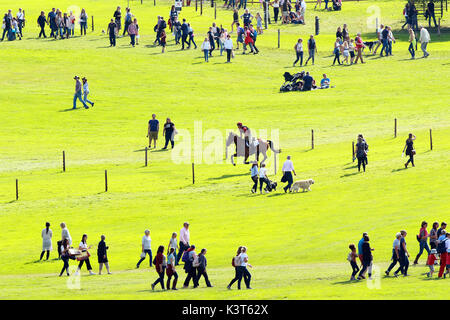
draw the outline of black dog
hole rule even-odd
[[[372,52],[374,46],[379,43],[378,39],[377,41],[369,41],[363,42],[366,47],[368,47],[370,52]]]
[[[268,192],[275,191],[276,191],[277,186],[277,182],[271,181],[269,179],[269,184],[263,189]]]

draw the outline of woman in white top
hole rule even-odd
[[[251,275],[247,268],[247,266],[251,268],[253,266],[248,263],[249,257],[248,259],[247,249],[244,245],[241,250],[241,254],[239,256],[240,260],[240,264],[239,268],[241,269],[239,275],[238,284],[238,288],[240,288],[240,283],[243,277],[246,285],[247,289],[253,289],[250,287]]]
[[[90,93],[89,88],[88,82],[86,78],[84,76],[82,79],[83,85],[83,89],[84,101],[85,105],[86,103],[90,103],[92,107],[94,106],[94,102],[91,101],[87,99],[88,94]]]
[[[334,56],[333,65],[335,65],[336,60],[340,66],[341,63],[340,60],[340,48],[341,44],[340,43],[341,39],[339,38],[337,38],[335,43],[334,46],[334,52],[333,50]]]
[[[294,49],[296,53],[296,59],[293,64],[293,67],[300,59],[300,66],[302,66],[303,60],[303,47],[302,40],[303,39],[299,38],[297,43],[295,44]]]
[[[259,172],[259,178],[260,188],[260,192],[262,195],[262,190],[264,182],[266,184],[266,188],[265,191],[267,194],[267,187],[268,187],[270,182],[267,176],[267,168],[266,168],[264,163],[262,163]]]
[[[209,52],[211,48],[210,42],[209,42],[208,38],[205,38],[205,39],[201,46],[201,50],[204,52],[204,56],[205,62],[208,62]]]
[[[69,26],[68,24],[69,32],[70,36],[74,36],[75,20],[76,20],[75,16],[74,16],[72,11],[70,11],[69,20]]]
[[[42,230],[41,234],[42,240],[43,238],[42,251],[40,257],[40,259],[41,261],[43,257],[45,252],[47,252],[46,259],[47,260],[49,259],[49,255],[51,250],[52,250],[52,231],[50,228],[49,230],[50,224],[49,222],[46,222],[46,228]]]
[[[86,263],[87,270],[88,270],[90,275],[94,275],[96,273],[92,272],[92,268],[90,262],[89,257],[88,257],[83,260],[80,261],[76,272],[75,275],[78,275],[80,271],[83,265],[85,261]],[[84,234],[79,245],[79,250],[83,252],[88,252],[89,248],[90,250],[92,246],[88,246],[86,242],[87,240],[87,236],[88,235]]]
[[[232,42],[231,37],[228,33],[226,40],[224,42],[224,47],[227,52],[227,63],[230,63],[231,61],[232,54],[233,48],[233,40]]]
[[[145,260],[147,254],[149,255],[150,261],[150,267],[152,267],[152,258],[151,243],[150,232],[147,228],[147,230],[145,230],[145,234],[142,239],[142,248],[141,257],[136,266],[136,268],[139,268],[140,265],[143,260]]]
[[[175,257],[177,254],[178,244],[177,237],[177,233],[175,232],[173,232],[172,237],[170,239],[168,247],[167,255],[169,256],[170,253],[170,249],[172,248],[174,249],[174,253]],[[178,265],[177,261],[175,264],[176,265]]]

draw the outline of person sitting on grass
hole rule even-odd
[[[302,91],[310,91],[312,89],[314,80],[310,75],[309,72],[306,72],[306,74],[303,78],[303,86]]]
[[[330,80],[325,73],[324,75],[323,73],[323,78],[321,79],[320,86],[321,89],[326,89],[330,87]]]

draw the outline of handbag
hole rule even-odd
[[[76,260],[79,261],[83,261],[89,259],[90,255],[91,254],[87,251],[82,251],[81,254],[76,257]]]
[[[411,152],[412,155],[416,155],[416,151],[413,149]]]

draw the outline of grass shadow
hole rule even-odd
[[[345,280],[347,281],[343,281],[333,282],[332,285],[346,285],[360,282],[361,281],[349,280]]]
[[[408,169],[406,168],[403,167],[403,168],[394,169],[390,172],[398,172],[403,171]]]
[[[81,110],[81,108],[74,108],[76,109],[72,108],[68,108],[68,109],[59,110],[59,112],[67,112],[77,110]]]
[[[209,181],[219,180],[235,177],[243,176],[247,176],[249,174],[247,173],[242,173],[238,174],[225,174],[219,177],[213,177],[206,179]]]
[[[355,165],[348,167],[344,168],[344,170],[356,169],[357,167],[357,165]]]
[[[360,174],[362,172],[357,171],[357,172],[346,174],[345,174],[339,177],[342,178],[348,177]]]

